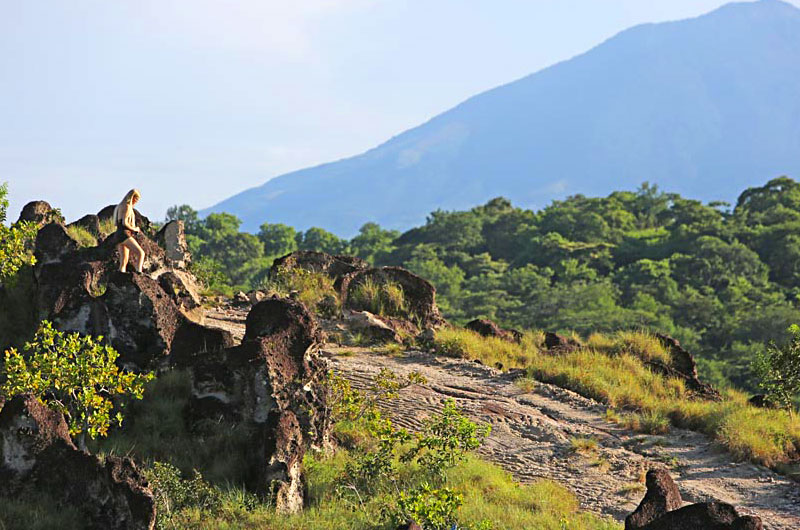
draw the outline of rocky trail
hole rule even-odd
[[[500,465],[523,484],[542,478],[555,480],[572,490],[579,498],[583,509],[622,520],[636,508],[644,493],[642,478],[647,469],[658,466],[668,468],[687,503],[716,499],[732,504],[742,513],[758,515],[766,528],[774,530],[796,530],[800,528],[800,485],[761,466],[735,461],[704,435],[691,431],[673,428],[669,434],[658,436],[642,435],[605,421],[605,408],[602,404],[549,384],[539,383],[524,389],[515,383],[518,374],[506,373],[472,362],[413,351],[394,356],[367,348],[341,347],[329,344],[322,350],[331,367],[360,387],[367,386],[382,367],[401,374],[417,371],[427,378],[428,384],[405,388],[389,407],[394,423],[412,429],[418,428],[427,417],[437,412],[445,399],[452,398],[471,419],[490,423],[493,431],[479,452],[485,458]],[[208,325],[229,330],[238,341],[244,333],[245,310],[227,310],[210,311],[205,319]],[[598,442],[594,451],[573,452],[571,441],[576,438],[592,438]]]

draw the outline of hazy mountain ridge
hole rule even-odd
[[[570,194],[601,195],[648,180],[684,194],[705,199],[734,199],[733,192],[779,174],[800,174],[800,47],[800,9],[777,0],[764,0],[753,3],[730,4],[696,19],[632,27],[580,56],[481,94],[361,155],[286,174],[225,200],[203,212],[226,211],[242,217],[246,230],[255,230],[265,221],[286,223],[301,228],[318,225],[349,236],[365,222],[374,220],[389,228],[405,228],[421,222],[430,210],[463,208],[501,194],[524,206],[538,207]]]

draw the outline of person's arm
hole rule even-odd
[[[132,206],[128,206],[124,218],[124,225],[126,228],[135,232],[140,232],[139,228],[135,226],[135,215]],[[128,221],[129,218],[134,219],[134,222],[129,224]]]

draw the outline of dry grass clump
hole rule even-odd
[[[790,416],[786,411],[755,408],[747,403],[747,395],[729,389],[721,402],[706,401],[690,398],[682,380],[664,377],[649,370],[641,361],[656,359],[664,361],[666,352],[654,335],[642,332],[622,332],[611,335],[592,334],[577,351],[556,355],[546,354],[541,349],[535,333],[527,333],[521,345],[483,336],[464,330],[449,329],[437,332],[436,347],[441,353],[469,359],[478,359],[490,366],[498,361],[511,368],[526,368],[527,377],[561,386],[609,405],[608,420],[626,424],[640,432],[655,434],[664,433],[672,425],[705,433],[727,448],[735,457],[778,469],[800,457],[800,418]],[[533,387],[531,382],[521,382],[522,389]],[[618,409],[630,413],[620,415]]]
[[[531,365],[539,352],[539,337],[534,333],[527,333],[523,336],[522,343],[518,344],[494,337],[484,337],[473,331],[455,327],[451,328],[444,328],[436,332],[434,346],[437,352],[447,356],[472,360],[479,359],[484,365],[493,366],[500,362],[505,368],[524,368]]]
[[[349,303],[353,306],[377,315],[391,317],[408,317],[408,306],[402,286],[394,282],[377,282],[367,277],[364,281],[355,286],[352,292],[348,295]]]
[[[82,226],[74,225],[66,226],[66,232],[71,238],[77,242],[79,248],[84,248],[97,246],[97,238],[92,233]]]
[[[570,439],[570,444],[569,448],[572,453],[593,453],[597,451],[599,444],[595,438],[591,437],[580,437],[574,437]]]
[[[113,218],[109,217],[109,218],[104,219],[99,222],[100,231],[100,235],[104,238],[111,234],[116,230],[116,226]]]
[[[338,294],[334,288],[334,280],[324,273],[299,268],[287,269],[283,268],[278,270],[277,274],[261,287],[266,290],[272,290],[283,296],[288,296],[292,291],[296,291],[298,300],[313,312],[325,306],[333,305],[333,308],[325,308],[327,313],[334,313],[338,311],[339,303]]]

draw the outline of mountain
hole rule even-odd
[[[431,210],[466,208],[502,195],[523,206],[538,207],[571,194],[604,195],[615,189],[633,189],[646,180],[665,189],[705,200],[736,200],[735,192],[782,174],[800,176],[800,9],[778,0],[762,0],[757,2],[729,4],[695,19],[637,26],[622,32],[584,54],[508,84],[480,94],[358,156],[278,176],[259,187],[246,190],[201,213],[227,211],[242,218],[244,230],[255,231],[262,222],[281,222],[303,229],[317,225],[344,236],[353,235],[364,222],[375,221],[388,228],[405,228],[422,222]]]

